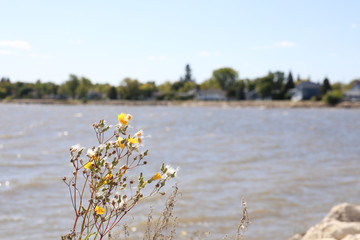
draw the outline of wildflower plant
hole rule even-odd
[[[140,172],[136,181],[132,180],[132,174],[134,169],[148,164],[144,159],[148,155],[148,150],[141,152],[140,150],[143,137],[143,130],[139,131],[132,136],[128,133],[130,120],[133,117],[129,114],[121,113],[118,117],[119,122],[115,127],[114,131],[106,137],[112,127],[103,120],[93,124],[97,140],[99,145],[88,149],[85,155],[85,148],[78,145],[70,147],[70,161],[74,168],[72,176],[68,180],[65,176],[63,180],[68,187],[75,216],[74,224],[69,234],[62,236],[62,240],[69,239],[85,240],[90,239],[102,239],[123,219],[126,214],[134,208],[137,203],[146,198],[159,194],[163,194],[160,191],[168,180],[175,177],[175,170],[162,164],[160,168],[160,171],[147,178]]]

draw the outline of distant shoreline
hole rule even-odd
[[[91,100],[84,102],[80,100],[65,100],[43,99],[15,99],[11,100],[4,100],[0,101],[0,104],[37,104],[60,105],[109,105],[132,106],[172,106],[195,107],[252,107],[275,108],[360,108],[360,102],[343,102],[333,107],[326,104],[322,102],[302,101],[297,102],[287,101],[217,101],[157,101],[153,100],[147,101],[139,101],[117,100],[101,100],[91,101]]]

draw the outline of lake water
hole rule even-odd
[[[179,221],[178,232],[210,231],[211,235],[206,239],[219,239],[227,233],[234,232],[241,217],[241,197],[246,198],[251,222],[246,239],[252,240],[269,239],[285,239],[297,232],[301,232],[322,219],[332,206],[341,202],[360,203],[360,109],[272,109],[252,108],[170,107],[82,106],[28,105],[0,105],[0,239],[59,239],[60,235],[68,232],[72,225],[73,215],[66,185],[60,179],[71,174],[72,169],[68,159],[70,146],[77,144],[90,147],[97,143],[91,124],[102,118],[115,125],[118,113],[124,112],[133,114],[132,127],[134,132],[141,128],[146,133],[145,146],[150,150],[148,172],[154,172],[163,161],[180,169],[177,180],[181,193],[174,209]],[[133,230],[142,228],[150,205],[155,206],[154,213],[163,204],[159,198],[137,206],[127,221]]]

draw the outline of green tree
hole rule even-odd
[[[273,83],[272,92],[272,99],[275,99],[280,100],[284,99],[285,95],[284,86],[284,82],[285,76],[283,72],[278,71],[274,73]]]
[[[5,88],[1,87],[0,88],[0,99],[4,99],[7,95],[7,92]]]
[[[80,82],[77,76],[72,74],[71,74],[68,81],[65,82],[65,84],[67,88],[71,98],[75,99],[76,97],[76,90],[78,87],[80,83]]]
[[[334,91],[329,90],[322,98],[322,100],[326,103],[332,106],[333,106],[341,102],[343,95],[341,91],[333,90]]]
[[[140,94],[143,99],[147,99],[151,98],[156,90],[157,90],[155,82],[148,82],[146,83],[141,85],[140,88]]]
[[[329,78],[325,78],[321,87],[321,96],[324,96],[328,91],[332,90],[330,83],[328,79]]]
[[[172,83],[169,81],[167,81],[157,87],[158,92],[159,91],[156,95],[156,98],[159,100],[169,100],[174,99],[175,95],[175,91],[172,88]]]
[[[121,83],[119,89],[120,95],[122,99],[131,100],[138,100],[140,97],[140,83],[137,79],[125,78]]]
[[[80,77],[82,78],[78,79],[78,85],[75,92],[76,93],[76,97],[80,99],[86,99],[88,95],[90,88],[91,90],[92,85],[91,81],[88,79],[84,77]]]
[[[200,89],[203,90],[212,89],[216,89],[221,90],[221,86],[219,84],[215,79],[211,78],[207,80],[206,80],[200,84]]]
[[[183,84],[187,82],[195,82],[195,81],[192,77],[191,71],[192,73],[192,71],[189,64],[187,64],[185,68],[185,75],[183,79],[181,76],[180,81],[180,83]]]
[[[63,96],[69,98],[76,99],[76,91],[79,85],[80,85],[80,81],[76,75],[72,74],[69,76],[69,80],[65,81],[64,83],[60,85],[58,93]]]
[[[295,86],[292,75],[291,71],[290,71],[287,78],[287,81],[284,87],[284,98],[286,99],[290,99],[289,90],[295,88]]]
[[[115,87],[114,86],[110,87],[110,88],[107,95],[109,99],[113,100],[117,99],[117,91]]]
[[[268,75],[261,78],[258,78],[254,81],[256,81],[256,91],[262,99],[263,99],[271,97],[273,86],[273,84],[274,74],[270,72]]]
[[[109,91],[112,86],[109,84],[108,83],[102,84],[96,83],[98,84],[94,84],[91,89],[94,93],[95,92],[99,93],[104,96],[108,96]]]
[[[344,86],[343,85],[341,82],[337,82],[331,85],[332,90],[342,91]]]
[[[183,88],[182,86],[179,90],[179,92],[186,92],[190,90],[195,89],[197,88],[197,84],[194,82],[185,82],[183,86]]]
[[[172,90],[176,92],[180,90],[178,89],[181,89],[183,87],[184,83],[185,82],[177,81],[171,84],[171,90]]]
[[[235,86],[238,79],[238,72],[231,68],[219,68],[221,69],[214,70],[212,76],[213,79],[218,83],[221,88],[221,89],[226,91],[230,88]]]
[[[246,91],[251,91],[255,90],[256,86],[256,82],[254,80],[246,79],[244,80],[245,88],[248,90]]]
[[[13,84],[11,83],[9,78],[2,77],[4,78],[1,78],[0,82],[0,86],[3,90],[2,89],[2,94],[3,98],[13,95],[14,91],[15,92]]]
[[[226,92],[226,96],[230,99],[239,100],[244,100],[245,98],[245,94],[244,89],[245,91],[245,85],[244,81],[241,80],[237,81],[235,85],[231,87],[230,86]]]

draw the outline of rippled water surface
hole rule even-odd
[[[208,239],[219,239],[227,233],[234,232],[241,217],[241,197],[246,198],[252,223],[245,239],[285,239],[294,233],[304,231],[323,217],[333,205],[342,202],[359,203],[360,183],[360,111],[344,109],[283,109],[184,107],[67,106],[35,105],[0,105],[0,239],[57,239],[71,228],[72,218],[71,206],[66,187],[60,179],[65,175],[70,175],[72,171],[68,158],[68,148],[78,142],[83,146],[92,146],[97,142],[90,124],[104,118],[115,125],[118,112],[127,112],[133,114],[132,127],[134,132],[141,128],[147,136],[145,143],[150,152],[148,170],[152,173],[163,161],[181,168],[177,179],[181,193],[176,204],[175,213],[179,220],[178,232],[183,230],[189,233],[196,230],[212,232]],[[155,206],[154,213],[162,203],[156,199],[138,206],[127,220],[130,226],[139,229],[144,223],[150,205]]]

